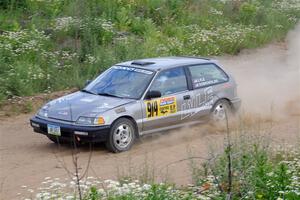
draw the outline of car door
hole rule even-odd
[[[193,102],[191,104],[192,110],[190,116],[193,120],[197,120],[205,115],[209,114],[215,102],[219,99],[220,93],[223,87],[221,86],[225,83],[228,82],[229,78],[225,72],[220,68],[216,65],[212,63],[206,63],[204,64],[200,64],[196,65],[188,66],[189,77],[190,77],[193,89],[193,94],[192,98]]]
[[[188,88],[186,73],[183,67],[178,67],[174,68],[168,69],[162,71],[156,76],[151,85],[149,91],[159,91],[163,95],[159,98],[150,99],[146,99],[142,102],[143,114],[143,132],[151,132],[163,128],[177,126],[185,122],[185,119],[182,119],[183,112],[187,113],[187,110],[184,111],[184,104],[190,99],[193,94]]]

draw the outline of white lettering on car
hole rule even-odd
[[[119,69],[124,70],[136,72],[150,75],[153,74],[153,71],[141,69],[132,67],[120,66],[115,66],[112,68],[117,69]]]
[[[90,98],[84,98],[79,100],[82,102],[85,102],[90,103],[94,101],[94,99]]]
[[[212,87],[207,87],[209,88],[205,88],[203,93],[199,93],[197,94],[189,100],[188,100],[181,105],[181,120],[185,119],[185,118],[194,116],[196,114],[201,111],[211,109],[213,105],[214,100],[213,89]],[[191,113],[190,109],[194,109]]]

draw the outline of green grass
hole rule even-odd
[[[246,144],[234,145],[234,148],[232,152],[232,187],[231,189],[232,199],[283,199],[292,200],[300,198],[300,192],[299,177],[300,173],[299,160],[300,157],[299,150],[295,149],[291,150],[292,153],[284,151],[272,150],[264,144],[257,142],[251,142],[247,139],[247,147],[241,146]],[[193,169],[198,173],[194,175],[195,184],[200,187],[205,185],[209,185],[208,189],[203,193],[206,195],[213,195],[215,199],[225,199],[228,192],[229,183],[228,176],[228,167],[227,152],[217,158],[214,164],[204,164],[207,168],[204,170],[203,168]]]
[[[206,56],[238,53],[241,49],[258,47],[271,41],[283,39],[288,31],[296,24],[300,16],[299,0],[278,1],[266,0],[223,1],[215,0],[189,0],[185,1],[177,0],[93,0],[57,1],[5,0],[0,2],[0,101],[12,96],[26,96],[41,92],[60,90],[70,87],[81,87],[86,79],[91,79],[116,62],[132,59],[158,56],[197,55]]]
[[[205,162],[200,164],[192,160],[190,166],[192,173],[193,181],[196,187],[204,188],[202,195],[208,196],[212,199],[228,199],[228,194],[230,194],[232,200],[247,199],[259,199],[266,200],[271,199],[280,200],[284,199],[289,200],[293,200],[300,199],[300,155],[299,140],[297,139],[292,143],[279,142],[274,139],[271,133],[273,129],[273,123],[272,119],[267,121],[260,119],[249,118],[241,115],[237,123],[230,123],[224,142],[224,147],[223,151],[213,150],[209,159]]]
[[[274,148],[267,142],[267,138],[256,135],[243,129],[245,135],[241,135],[232,139],[232,149],[230,153],[232,157],[232,173],[231,200],[247,199],[260,200],[296,200],[300,198],[300,152],[297,146],[286,148]],[[104,180],[104,181],[94,177],[87,177],[80,181],[82,199],[87,200],[100,200],[104,199],[113,200],[215,200],[223,200],[228,199],[229,188],[228,173],[228,162],[227,157],[229,152],[225,148],[224,151],[216,156],[208,162],[201,165],[193,165],[193,172],[198,172],[192,174],[195,184],[188,187],[177,187],[171,183],[155,183],[151,179],[149,183],[145,182],[143,178],[139,180],[129,177],[120,181]],[[34,193],[30,193],[31,199],[39,200],[48,199],[58,199],[56,198],[79,200],[76,182],[72,178],[70,182],[54,178],[46,178],[42,184],[43,188],[38,190]]]

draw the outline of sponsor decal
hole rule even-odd
[[[214,98],[213,87],[210,86],[210,87],[205,88],[201,94],[201,92],[192,97],[190,100],[188,100],[181,105],[181,120],[186,119],[184,118],[192,117],[198,113],[203,111],[208,110],[212,108],[214,102]]]
[[[68,112],[66,111],[59,111],[58,114],[61,115],[67,116],[68,114]]]
[[[90,98],[83,98],[79,100],[82,102],[90,103],[94,101],[94,99]]]
[[[201,87],[214,84],[220,82],[216,79],[207,81],[205,81],[205,78],[204,81],[200,82],[202,81],[195,81],[197,82],[194,81],[193,83],[195,88]]]
[[[199,77],[201,78],[194,79],[193,82],[195,84],[199,83],[204,82],[206,81],[204,77]]]
[[[146,70],[132,67],[119,66],[115,66],[113,68],[115,69],[119,69],[124,70],[136,72],[150,75],[153,74],[153,71]]]
[[[176,97],[174,96],[170,97],[168,97],[156,99],[155,100],[145,101],[146,111],[146,117],[149,118],[165,116],[167,116],[169,115],[177,112],[177,108]]]

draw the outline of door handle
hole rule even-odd
[[[184,98],[182,99],[187,100],[191,98],[190,95],[186,95],[182,97]]]

